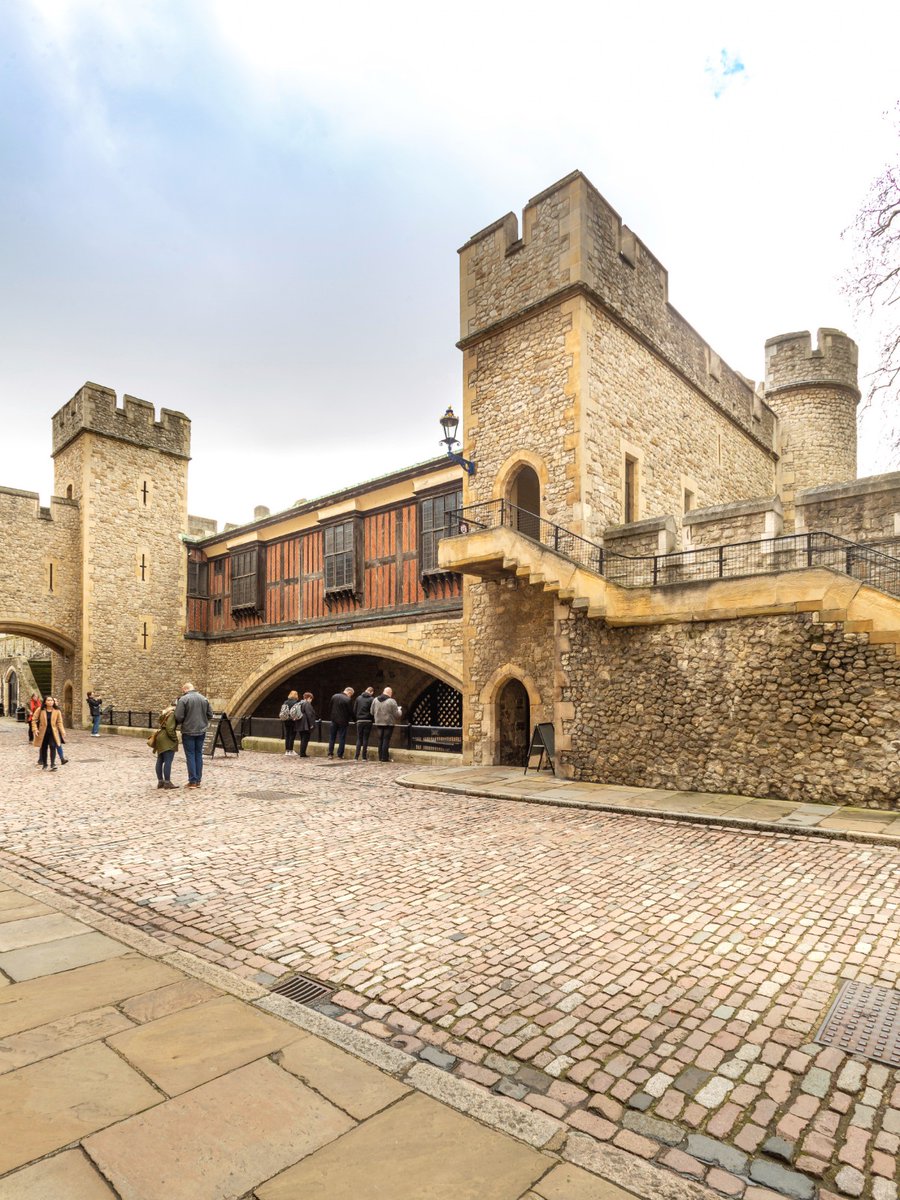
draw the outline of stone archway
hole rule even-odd
[[[10,669],[6,676],[4,701],[7,716],[14,717],[19,703],[19,684],[18,675],[15,669]]]
[[[519,679],[510,677],[498,692],[495,703],[496,707],[495,727],[497,731],[496,763],[503,766],[524,766],[527,760],[530,726],[530,703],[527,689]]]
[[[223,706],[230,715],[235,717],[252,714],[267,696],[304,671],[328,660],[358,657],[376,657],[397,663],[421,673],[423,688],[429,679],[437,679],[462,692],[462,682],[457,664],[436,653],[417,652],[409,648],[409,641],[383,635],[368,641],[350,633],[331,633],[327,638],[305,645],[282,657],[263,661],[230,696]],[[411,703],[415,696],[410,696],[406,702]]]

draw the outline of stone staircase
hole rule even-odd
[[[497,526],[442,540],[439,544],[442,567],[483,578],[516,577],[593,618],[618,626],[706,621],[807,612],[819,623],[841,623],[846,633],[863,634],[870,645],[891,645],[900,658],[900,598],[831,567],[818,566],[733,577],[671,582],[662,586],[624,587],[508,526]]]

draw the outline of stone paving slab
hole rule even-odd
[[[58,1054],[84,1044],[102,1039],[132,1026],[127,1016],[115,1008],[107,1006],[72,1016],[12,1035],[0,1040],[0,1073],[4,1073]]]
[[[128,955],[80,968],[50,979],[33,980],[10,987],[0,992],[0,1037],[30,1029],[136,995],[179,979],[180,974],[164,964],[150,961],[136,955]]]
[[[314,1088],[332,1102],[358,1120],[363,1120],[393,1103],[409,1092],[409,1088],[356,1058],[319,1038],[304,1036],[286,1046],[276,1058],[280,1066]]]
[[[503,1200],[518,1196],[550,1170],[550,1162],[544,1155],[481,1126],[421,1095],[412,1095],[256,1189],[258,1200],[347,1200],[423,1200]],[[403,1156],[396,1154],[399,1145],[403,1146]]]
[[[95,1043],[82,1046],[0,1077],[0,1128],[4,1129],[0,1149],[0,1174],[25,1164],[135,1113],[159,1103],[164,1098],[104,1044]]]
[[[14,950],[60,939],[78,934],[90,932],[88,927],[61,914],[51,913],[47,915],[10,921],[0,926],[0,953]]]
[[[83,1147],[120,1194],[133,1200],[220,1200],[224,1197],[240,1197],[260,1183],[353,1128],[353,1120],[271,1062],[264,1060],[251,1063],[147,1112],[85,1139]]]
[[[230,997],[217,997],[107,1038],[112,1048],[171,1097],[285,1047],[299,1035],[291,1027]]]
[[[0,970],[12,980],[17,982],[57,973],[67,972],[75,968],[117,957],[127,953],[129,948],[97,931],[91,931],[75,936],[68,936],[58,941],[48,941],[0,954]]]
[[[90,1161],[81,1150],[67,1150],[17,1171],[0,1180],[0,1200],[116,1200],[114,1193]]]

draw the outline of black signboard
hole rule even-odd
[[[216,748],[220,748],[225,752],[226,756],[230,753],[239,754],[239,748],[233,728],[226,714],[222,713],[214,716],[207,729],[203,750],[204,757],[213,757]]]
[[[555,755],[555,738],[554,727],[552,723],[542,723],[535,726],[532,737],[526,762],[525,774],[529,768],[531,758],[536,754],[540,756],[536,770],[542,769],[545,754],[551,771],[555,775],[554,759]]]

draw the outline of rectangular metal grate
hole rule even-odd
[[[892,1067],[900,1067],[900,991],[856,981],[849,981],[844,983],[814,1039],[821,1044],[835,1047],[850,1054],[857,1054]]]
[[[279,982],[270,989],[273,994],[281,995],[298,1003],[308,1005],[331,994],[332,989],[312,978],[300,974],[296,974]]]
[[[258,790],[240,794],[240,798],[245,798],[255,800],[276,801],[299,798],[302,798],[301,794],[274,790]]]

